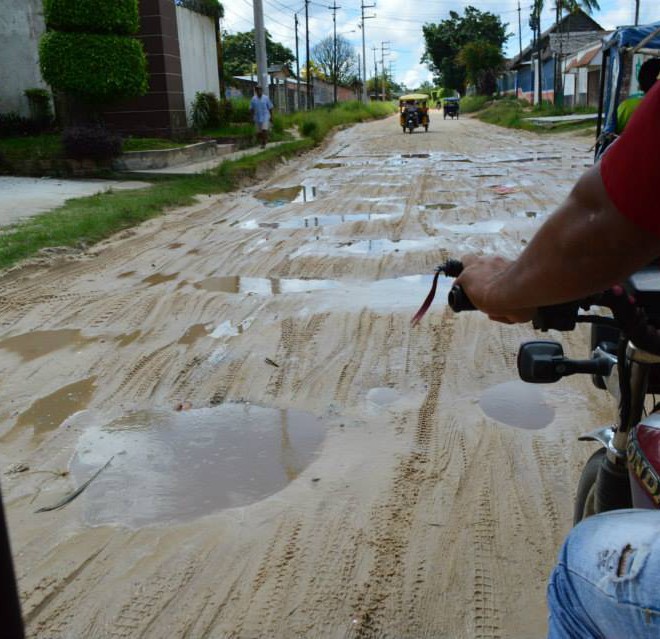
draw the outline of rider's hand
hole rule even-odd
[[[506,272],[512,262],[502,257],[496,256],[485,256],[467,255],[460,258],[465,268],[456,281],[463,289],[476,308],[488,315],[491,320],[509,324],[531,321],[537,309],[521,308],[509,308],[502,294],[506,277]]]

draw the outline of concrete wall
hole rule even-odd
[[[177,5],[176,9],[177,27],[180,52],[184,99],[188,121],[191,121],[192,104],[197,92],[209,92],[219,96],[219,83],[215,29],[212,19]]]
[[[17,112],[25,116],[29,116],[28,103],[23,93],[26,89],[39,87],[47,88],[41,77],[38,64],[38,42],[45,29],[42,0],[0,0],[0,113]]]

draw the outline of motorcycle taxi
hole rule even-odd
[[[400,125],[404,134],[408,130],[410,134],[418,127],[423,126],[426,132],[428,129],[430,121],[428,111],[428,106],[429,96],[425,94],[408,94],[400,97],[399,101]]]

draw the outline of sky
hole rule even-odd
[[[427,0],[427,2],[394,0],[365,0],[366,4],[375,4],[375,8],[365,9],[365,16],[376,16],[365,21],[365,39],[367,63],[367,79],[374,76],[374,46],[380,74],[381,53],[385,51],[384,61],[387,68],[391,68],[395,81],[413,89],[432,77],[425,64],[419,63],[425,47],[421,27],[427,22],[436,23],[448,18],[450,9],[461,13],[464,6],[471,5],[482,11],[489,11],[500,16],[503,22],[508,23],[508,32],[512,34],[506,46],[505,53],[509,57],[518,53],[518,0]],[[305,21],[303,0],[263,0],[265,26],[273,38],[291,49],[295,53],[294,14],[298,13],[299,55],[301,68],[305,59]],[[349,40],[358,54],[362,54],[362,34],[360,28],[360,0],[335,0],[338,7],[336,14],[337,33]],[[592,17],[606,29],[634,23],[635,0],[599,0],[601,10],[593,13]],[[323,38],[333,33],[331,1],[311,0],[309,6],[310,49]],[[231,33],[251,30],[254,26],[252,0],[232,0],[223,2],[225,10],[224,29]],[[640,24],[660,21],[660,2],[656,0],[640,0]],[[520,0],[523,49],[531,41],[531,31],[527,23],[532,0]],[[554,19],[553,0],[545,0],[546,7],[542,17],[542,29],[549,27]]]

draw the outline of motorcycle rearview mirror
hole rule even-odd
[[[531,383],[551,383],[559,381],[566,373],[562,364],[565,360],[562,345],[554,341],[532,341],[521,344],[517,359],[517,365],[519,376],[523,381]]]

